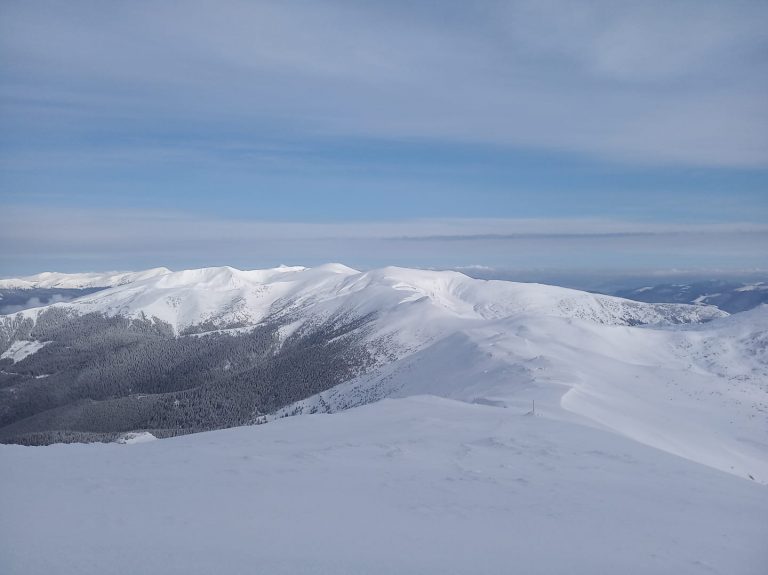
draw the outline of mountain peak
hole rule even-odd
[[[402,321],[419,323],[425,319],[419,315],[425,313],[448,320],[493,320],[522,315],[566,317],[602,324],[619,325],[692,323],[727,315],[715,308],[673,304],[648,304],[552,286],[509,282],[476,280],[457,272],[388,267],[361,272],[339,263],[330,263],[311,268],[283,266],[259,270],[242,270],[229,266],[212,267],[171,272],[164,268],[110,277],[114,287],[61,304],[78,313],[96,312],[111,315],[154,317],[171,325],[177,332],[206,322],[219,326],[238,325],[256,325],[272,314],[299,313],[305,316],[323,317],[395,313],[403,315]],[[402,304],[421,302],[421,311],[401,309]]]

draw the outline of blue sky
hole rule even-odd
[[[562,1],[466,2],[76,2],[4,2],[0,11],[0,276],[56,270],[235,265],[246,267],[338,260],[361,268],[382,265],[447,266],[486,265],[516,269],[768,269],[768,39],[765,2],[566,2]]]

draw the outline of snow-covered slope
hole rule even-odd
[[[519,413],[530,409],[535,400],[537,413],[553,418],[586,422],[611,429],[639,441],[722,470],[768,484],[768,305],[754,310],[701,325],[680,326],[674,329],[604,325],[577,319],[524,315],[466,327],[368,374],[282,409],[274,417],[307,412],[334,412],[388,397],[403,397],[427,393],[470,402],[509,408]]]
[[[117,286],[67,302],[0,317],[0,341],[9,371],[59,349],[50,366],[66,365],[68,347],[34,339],[33,322],[67,324],[68,318],[93,313],[167,324],[163,337],[181,343],[247,338],[258,324],[274,325],[279,349],[287,349],[293,336],[344,323],[362,327],[343,332],[374,359],[362,374],[265,416],[254,409],[251,421],[269,424],[152,442],[144,428],[122,436],[126,445],[55,446],[39,449],[0,445],[0,556],[7,573],[241,573],[255,570],[272,573],[683,573],[762,574],[766,565],[768,456],[768,305],[731,316],[712,307],[644,303],[543,285],[474,280],[458,273],[389,268],[364,272],[332,264],[318,267],[243,271],[226,267],[168,273]],[[27,377],[40,389],[58,375]],[[335,328],[323,332],[332,338],[310,340],[317,346],[337,340]]]
[[[39,351],[46,344],[38,341],[34,341],[16,340],[0,355],[0,359],[9,359],[14,362],[20,361],[26,357]]]
[[[45,272],[31,276],[19,278],[0,279],[0,289],[31,289],[36,288],[55,289],[79,289],[117,286],[170,273],[169,269],[162,267],[136,272],[73,273]]]
[[[174,575],[266,573],[273,574],[398,574],[499,575],[513,573],[536,575],[616,573],[652,575],[763,575],[768,564],[768,499],[765,487],[644,446],[620,436],[581,425],[431,397],[418,397],[381,402],[339,414],[296,417],[260,426],[231,429],[133,445],[61,445],[39,448],[0,445],[0,558],[5,575],[117,575],[143,573]]]
[[[0,333],[10,345],[26,320],[33,320],[50,307],[74,314],[97,313],[158,320],[169,324],[177,334],[227,330],[235,332],[266,321],[277,325],[284,338],[330,320],[369,319],[359,341],[375,360],[366,374],[282,409],[267,419],[298,413],[337,411],[385,398],[427,394],[526,411],[535,400],[538,411],[553,419],[582,421],[609,429],[657,448],[761,482],[768,482],[768,447],[765,436],[768,408],[767,306],[732,317],[714,307],[673,304],[648,304],[552,286],[472,279],[460,273],[391,268],[360,272],[336,263],[314,268],[284,267],[267,270],[243,271],[228,267],[172,272],[104,290],[67,303],[28,310],[0,318]]]
[[[208,268],[159,274],[95,293],[57,306],[82,314],[92,312],[133,317],[153,317],[169,324],[178,332],[203,323],[222,328],[255,324],[268,317],[298,315],[302,317],[329,317],[340,314],[362,316],[371,313],[407,312],[410,321],[418,322],[421,312],[435,318],[467,320],[490,320],[524,314],[533,314],[584,319],[595,323],[625,325],[698,322],[728,315],[712,307],[665,304],[648,304],[552,286],[472,279],[460,273],[391,268],[360,272],[339,264],[329,264],[313,268],[283,267],[265,270],[244,271],[229,267]],[[38,312],[30,310],[21,313],[33,318]]]

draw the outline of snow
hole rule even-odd
[[[35,353],[44,347],[47,342],[17,340],[11,344],[9,348],[0,355],[0,359],[10,359],[14,362],[20,361],[26,357]]]
[[[20,278],[0,279],[0,289],[24,289],[41,288],[52,289],[56,288],[63,289],[78,289],[115,286],[160,276],[171,272],[168,268],[160,267],[137,272],[111,272],[89,273],[76,273],[72,274],[56,272],[47,272]]]
[[[647,304],[551,286],[471,279],[459,273],[389,267],[362,273],[337,263],[314,268],[292,267],[247,271],[224,267],[174,272],[123,285],[56,306],[74,313],[96,312],[156,318],[169,323],[177,332],[205,322],[210,333],[244,333],[265,319],[279,323],[281,340],[327,318],[376,316],[359,343],[366,346],[375,360],[373,368],[358,378],[284,408],[270,419],[298,412],[333,412],[385,398],[427,394],[465,401],[527,409],[535,399],[540,412],[554,419],[583,422],[605,428],[651,446],[744,477],[768,484],[768,447],[765,436],[768,407],[767,306],[732,316],[711,307],[669,304]],[[36,317],[44,307],[6,317],[11,332],[19,317]]]
[[[759,282],[754,284],[749,284],[736,289],[735,291],[741,292],[752,291],[768,290],[768,284],[763,282]]]
[[[584,320],[538,315],[511,317],[489,322],[459,323],[446,335],[401,353],[396,361],[383,363],[379,369],[289,406],[270,417],[277,418],[294,413],[333,412],[391,397],[431,394],[469,402],[503,405],[519,410],[527,409],[535,399],[538,412],[554,419],[576,421],[608,429],[654,447],[762,483],[768,483],[768,443],[766,439],[768,404],[768,305],[708,323],[668,327],[605,325]],[[412,324],[394,323],[399,338],[417,340],[421,323],[434,327],[438,322],[423,320]]]
[[[149,442],[157,439],[154,435],[148,432],[132,432],[124,434],[115,441],[115,443],[126,445],[130,445]]]
[[[712,293],[710,294],[704,294],[695,298],[692,302],[693,304],[700,305],[706,304],[708,299],[714,298],[720,296],[722,293]],[[740,290],[735,290],[738,291]]]
[[[288,294],[292,286],[290,278],[305,272],[305,268],[281,266],[275,269],[244,271],[229,267],[208,268],[175,272],[102,291],[79,299],[66,305],[80,313],[96,311],[114,315],[118,314],[136,317],[143,315],[156,318],[171,325],[178,332],[189,327],[210,321],[224,327],[242,324],[254,325],[265,318],[275,301]]]
[[[768,305],[730,316],[710,306],[648,304],[544,285],[470,279],[460,273],[390,268],[360,272],[337,263],[313,268],[291,267],[246,271],[223,267],[158,274],[56,306],[72,313],[94,312],[154,318],[167,322],[178,332],[203,323],[210,333],[244,333],[265,320],[278,322],[281,340],[332,317],[375,317],[358,339],[378,361],[368,373],[270,415],[268,424],[157,441],[148,431],[124,434],[116,444],[62,445],[39,448],[0,445],[0,571],[7,573],[344,573],[764,573],[768,560],[768,439]],[[19,361],[44,343],[12,340],[3,356]],[[0,327],[11,335],[22,317],[35,319],[44,307],[0,318]],[[526,416],[535,400],[536,416]]]
[[[458,574],[655,573],[746,575],[763,573],[768,560],[768,499],[765,487],[644,446],[616,434],[571,422],[524,416],[520,411],[421,396],[381,402],[337,414],[293,417],[265,425],[226,430],[134,445],[129,449],[114,444],[62,445],[40,448],[0,445],[0,555],[4,574],[107,575],[160,572],[171,575],[259,573],[283,574],[434,573]]]
[[[165,273],[88,295],[71,302],[54,305],[79,313],[95,312],[133,317],[153,317],[170,324],[177,333],[196,325],[212,323],[217,329],[257,324],[272,315],[311,317],[319,320],[341,314],[363,315],[391,311],[400,314],[404,305],[426,302],[433,317],[440,316],[445,319],[490,320],[524,314],[535,314],[584,319],[604,324],[649,323],[675,323],[707,320],[727,315],[713,307],[666,304],[648,304],[552,286],[473,279],[457,272],[421,270],[391,267],[361,272],[340,264],[329,264],[312,268],[282,266],[274,269],[243,271],[228,266]],[[40,310],[25,310],[23,317],[36,317]]]

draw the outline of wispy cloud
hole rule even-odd
[[[0,70],[5,88],[0,95],[7,130],[22,129],[52,132],[82,141],[107,128],[128,139],[137,130],[151,130],[159,125],[201,134],[242,132],[255,136],[352,137],[494,143],[517,147],[562,150],[638,163],[749,166],[768,165],[768,110],[764,69],[768,8],[764,2],[667,2],[619,3],[599,0],[583,1],[444,2],[427,8],[410,3],[284,2],[227,2],[133,2],[129,3],[45,2],[4,4],[0,36]]]
[[[543,0],[412,2],[206,1],[62,2],[3,2],[0,28],[0,273],[34,272],[46,268],[189,267],[222,263],[249,266],[341,260],[360,267],[388,264],[456,266],[470,264],[524,267],[749,267],[766,265],[765,185],[768,169],[768,77],[764,72],[768,41],[766,2]]]

